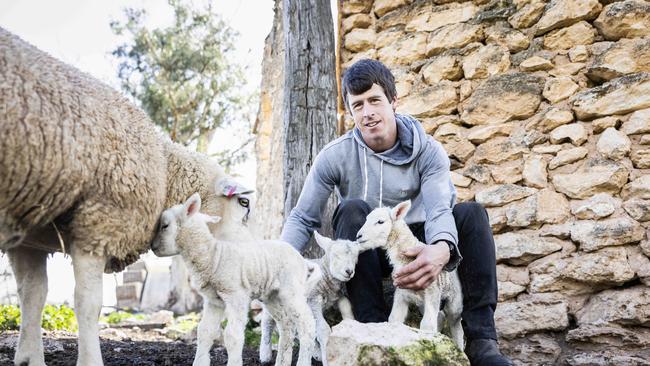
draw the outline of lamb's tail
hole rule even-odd
[[[317,285],[322,278],[323,274],[321,269],[319,265],[314,262],[309,260],[305,260],[307,270],[306,287],[306,294],[309,294]]]

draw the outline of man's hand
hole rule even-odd
[[[443,241],[439,241],[432,245],[417,246],[411,248],[401,253],[408,257],[416,257],[416,259],[402,268],[393,275],[394,285],[400,288],[415,290],[421,290],[425,288],[434,281],[441,272],[450,259],[450,254],[449,245]]]

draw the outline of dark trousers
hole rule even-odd
[[[463,291],[463,304],[462,323],[467,339],[489,338],[497,339],[494,322],[494,312],[497,302],[497,288],[495,246],[486,210],[476,202],[458,203],[452,210],[458,233],[458,246],[463,259],[458,267],[458,271]],[[388,317],[381,280],[391,274],[392,270],[383,249],[373,249],[360,254],[354,277],[347,284],[348,295],[353,307],[354,317],[361,322],[386,322]],[[333,216],[333,225],[336,238],[355,240],[357,232],[364,225],[366,216],[371,210],[367,203],[359,199],[343,201],[337,208]],[[420,241],[424,242],[424,226],[422,222],[410,225],[411,230]]]

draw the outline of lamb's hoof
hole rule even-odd
[[[270,348],[268,350],[266,349],[260,348],[260,361],[262,364],[266,364],[271,362],[272,360],[272,352]]]

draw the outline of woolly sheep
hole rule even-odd
[[[248,307],[252,298],[257,298],[264,302],[266,308],[278,322],[280,338],[278,354],[275,365],[291,365],[293,339],[296,331],[301,344],[297,366],[310,366],[314,335],[314,323],[306,299],[306,292],[321,277],[318,267],[305,261],[297,251],[287,243],[279,241],[236,242],[219,240],[208,230],[207,223],[213,218],[200,213],[201,201],[199,194],[193,194],[185,203],[171,207],[162,213],[159,231],[152,245],[155,255],[166,256],[180,254],[194,275],[194,280],[205,298],[204,311],[198,330],[197,351],[194,362],[194,366],[210,364],[209,351],[220,330],[219,324],[224,311],[228,321],[224,335],[224,341],[228,354],[228,366],[242,366],[242,352]]]
[[[218,165],[203,155],[192,152],[164,137],[156,129],[145,114],[117,92],[89,76],[55,59],[0,28],[0,165],[0,252],[7,252],[16,278],[22,314],[20,336],[14,359],[16,365],[43,366],[44,362],[40,323],[47,290],[46,256],[48,252],[64,250],[71,254],[75,279],[75,311],[79,326],[78,365],[102,365],[97,322],[102,303],[102,272],[120,271],[149,248],[161,210],[197,191],[206,198],[207,213],[219,214],[227,199],[216,192],[216,185],[226,175]]]
[[[351,304],[343,292],[343,285],[353,277],[359,254],[363,251],[372,248],[350,241],[341,239],[333,240],[314,232],[316,242],[324,250],[324,254],[321,258],[310,260],[320,267],[322,277],[307,295],[307,301],[312,311],[316,324],[316,335],[317,341],[313,356],[316,359],[322,361],[323,365],[327,366],[326,349],[331,329],[324,317],[322,312],[336,304],[344,319],[354,319]],[[274,322],[265,309],[262,315],[262,334],[260,346],[260,359],[262,363],[270,362],[271,356],[271,338]]]
[[[462,302],[462,290],[456,270],[449,272],[445,271],[441,272],[436,281],[432,282],[428,287],[420,291],[396,288],[392,310],[389,316],[389,322],[395,322],[404,323],[408,313],[408,305],[412,303],[420,307],[423,316],[420,325],[421,329],[430,330],[438,332],[440,325],[439,320],[440,303],[444,300],[444,314],[450,326],[452,340],[462,350],[464,346],[463,330],[461,324]],[[401,253],[412,246],[423,246],[410,230],[404,219],[411,206],[411,201],[404,201],[392,208],[382,207],[374,209],[367,217],[365,223],[357,235],[357,242],[362,243],[373,243],[377,246],[382,246],[386,248],[389,260],[395,272],[413,260]]]

